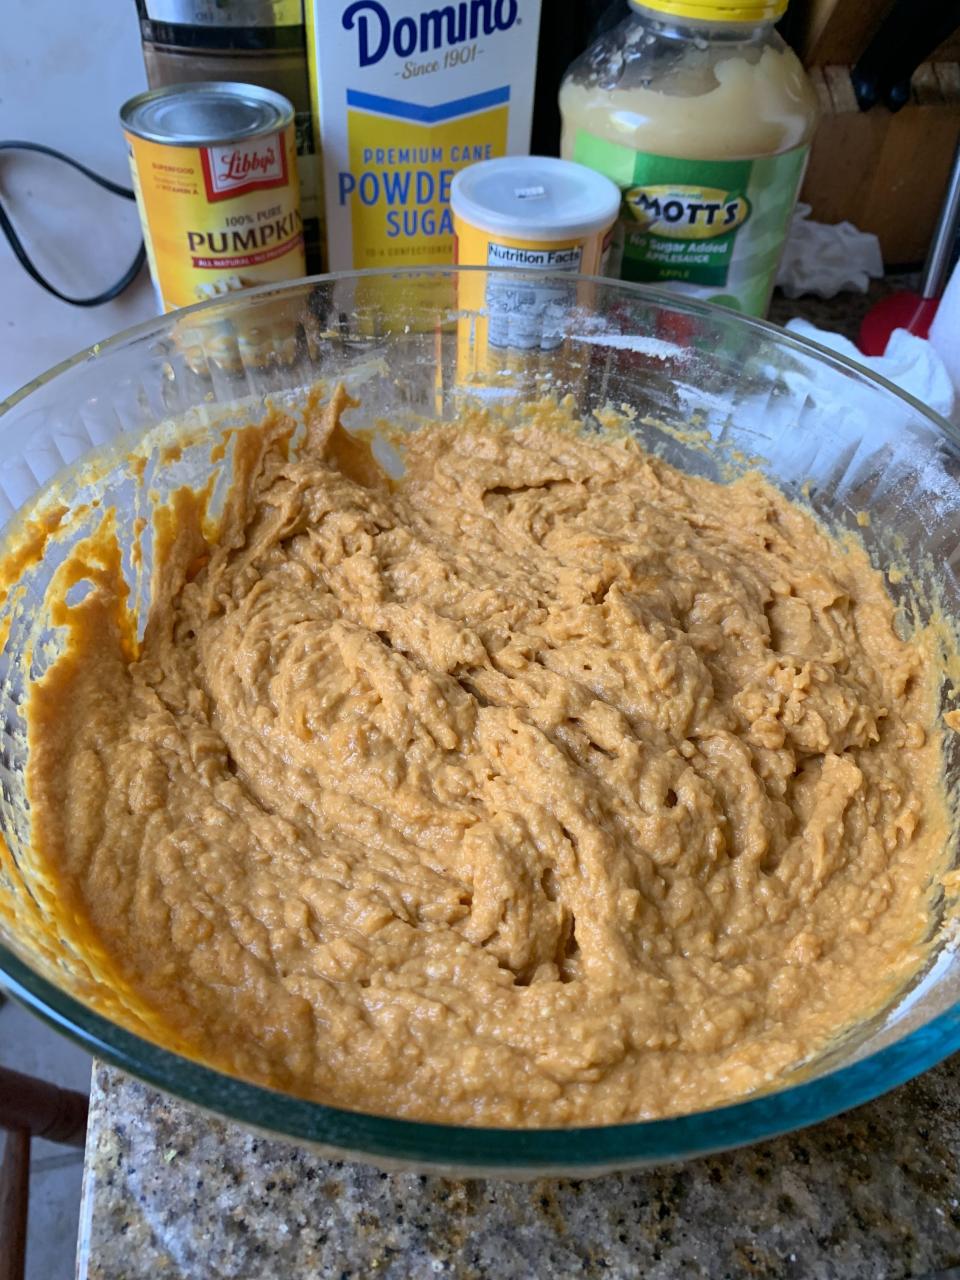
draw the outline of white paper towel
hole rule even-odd
[[[787,297],[795,298],[805,294],[815,294],[823,298],[829,298],[844,290],[866,292],[871,277],[877,278],[883,276],[883,264],[879,242],[876,236],[859,230],[850,222],[828,225],[809,220],[811,206],[799,203],[794,213],[779,269],[776,282]]]
[[[959,400],[960,396],[960,260],[955,265],[940,302],[929,332],[930,342],[938,353],[951,377]]]
[[[819,329],[803,319],[793,319],[785,327],[792,332],[817,342],[858,363],[892,382],[938,413],[960,425],[960,405],[957,392],[942,358],[932,343],[902,329],[892,331],[883,357],[866,357],[851,341],[839,334]]]

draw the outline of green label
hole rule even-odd
[[[689,160],[641,152],[578,130],[572,158],[608,176],[618,184],[624,196],[618,229],[619,275],[625,280],[656,283],[675,282],[689,292],[759,316],[765,311],[806,159],[806,146],[780,155],[752,160],[711,161]]]

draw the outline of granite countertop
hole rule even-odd
[[[743,1150],[651,1170],[588,1180],[464,1181],[380,1171],[365,1165],[331,1160],[207,1116],[98,1062],[94,1069],[78,1259],[78,1280],[335,1280],[448,1276],[463,1280],[553,1280],[655,1278],[815,1277],[819,1280],[923,1280],[960,1275],[960,1055],[883,1098],[810,1129]],[[770,316],[780,323],[795,314],[855,337],[864,310],[890,284],[881,282],[869,294],[827,303],[775,299]]]
[[[877,1101],[807,1130],[743,1150],[651,1170],[587,1180],[465,1181],[382,1172],[366,1165],[333,1161],[210,1118],[103,1065],[95,1065],[77,1280],[405,1280],[438,1276],[466,1280],[620,1280],[641,1275],[652,1280],[799,1277],[821,1280],[916,1280],[960,1272],[960,1059],[955,1059]]]

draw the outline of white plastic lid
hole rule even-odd
[[[550,157],[510,156],[478,162],[458,172],[451,183],[450,201],[454,214],[465,222],[486,231],[504,234],[514,238],[546,241],[566,239],[606,230],[616,218],[621,202],[620,190],[608,178],[578,163]]]

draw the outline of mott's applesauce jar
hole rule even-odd
[[[561,87],[562,154],[609,176],[622,190],[622,208],[610,262],[610,274],[626,280],[668,284],[675,291],[714,301],[755,316],[765,313],[805,165],[817,114],[815,94],[798,60],[772,27],[787,5],[782,0],[631,0],[631,14],[572,64]]]
[[[278,93],[251,85],[210,81],[169,86],[131,98],[119,112],[129,148],[131,170],[151,273],[162,309],[168,311],[250,286],[295,278],[306,272],[292,104]]]
[[[619,189],[608,178],[579,164],[550,157],[504,157],[475,164],[456,174],[450,192],[457,265],[487,267],[492,273],[465,274],[459,282],[458,302],[478,317],[460,325],[458,366],[461,377],[470,370],[486,374],[497,364],[509,368],[512,356],[554,349],[562,343],[562,332],[553,319],[566,312],[576,288],[555,274],[602,274],[621,200]],[[497,268],[524,268],[524,277],[496,273]]]

